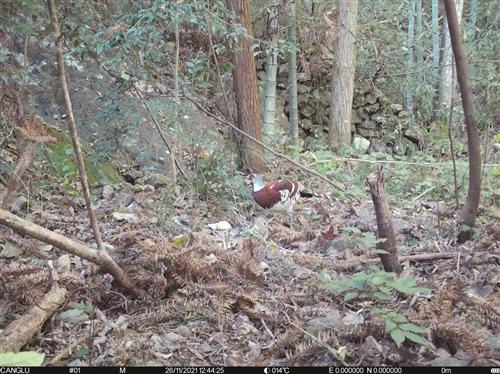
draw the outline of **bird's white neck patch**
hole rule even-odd
[[[253,188],[253,192],[257,192],[264,188],[265,186],[265,182],[264,184],[263,178],[253,178],[252,181]]]

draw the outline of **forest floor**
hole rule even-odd
[[[331,202],[317,198],[303,199],[295,206],[293,229],[285,226],[286,218],[256,209],[250,201],[235,205],[217,198],[199,200],[181,192],[174,200],[165,189],[149,190],[124,183],[120,188],[100,187],[94,190],[97,211],[104,240],[114,258],[148,295],[146,300],[133,299],[93,264],[38,241],[17,235],[5,227],[0,227],[0,236],[5,238],[0,259],[1,292],[0,307],[0,329],[21,316],[48,291],[54,271],[58,272],[59,283],[68,290],[66,304],[44,326],[26,349],[46,353],[46,364],[62,351],[67,351],[54,365],[251,365],[498,365],[500,357],[499,227],[494,223],[479,221],[480,239],[456,245],[456,221],[451,213],[438,217],[437,202],[415,202],[413,208],[392,206],[393,221],[404,268],[401,277],[414,278],[418,286],[430,289],[431,293],[414,296],[392,291],[388,300],[366,299],[344,301],[344,294],[324,286],[331,280],[379,270],[380,264],[370,232],[376,234],[376,222],[370,197]],[[93,236],[82,199],[69,196],[62,191],[47,192],[37,201],[33,201],[25,218],[74,239],[93,244]],[[399,349],[384,328],[384,319],[374,312],[374,307],[385,307],[402,315],[410,322],[426,329],[422,336],[427,343],[419,344],[406,340]],[[308,187],[317,192],[329,194],[329,187],[312,179]],[[436,254],[440,258],[418,259],[410,256]],[[162,201],[171,200],[167,212],[161,209]],[[170,225],[159,224],[167,219]]]

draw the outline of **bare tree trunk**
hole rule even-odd
[[[252,47],[253,38],[252,35],[252,21],[250,11],[250,2],[239,0],[227,0],[228,8],[233,11],[239,18],[241,25],[246,29],[246,33],[238,38],[238,44],[233,47],[233,63],[235,67],[233,74],[234,85],[238,115],[238,126],[241,130],[262,142],[263,138],[262,132],[259,101],[259,97],[257,87],[256,70]],[[244,163],[250,169],[257,172],[265,172],[263,153],[264,148],[245,137],[238,144],[244,156]]]
[[[416,0],[410,0],[410,7],[408,17],[408,53],[407,68],[408,72],[407,76],[406,99],[406,109],[409,114],[408,121],[409,119],[409,127],[412,128],[414,120],[414,104],[413,97],[414,79],[413,75],[414,65],[415,37],[415,12]]]
[[[436,70],[439,65],[439,0],[432,0],[432,26],[431,24],[432,32],[432,54],[433,66]],[[434,76],[437,77],[437,70],[434,71]]]
[[[329,126],[329,135],[328,142],[331,149],[335,151],[339,151],[342,145],[349,145],[351,140],[351,123],[355,66],[355,49],[357,21],[357,0],[339,0],[338,4],[339,8],[338,18],[339,32],[339,39],[336,57],[336,65],[334,66],[331,84],[332,88],[331,105],[332,111]]]
[[[268,48],[266,62],[266,71],[264,91],[263,120],[263,132],[265,143],[267,144],[273,140],[276,115],[276,81],[278,66],[278,53],[277,49],[278,41],[277,29],[278,23],[278,16],[277,1],[274,0],[269,9],[269,20],[268,33],[270,37],[270,44]]]
[[[442,53],[440,75],[438,93],[438,100],[440,117],[445,118],[447,117],[451,106],[451,102],[452,90],[454,89],[453,82],[453,71],[452,67],[453,61],[452,51],[450,39],[450,34],[448,29],[447,18],[443,21],[442,48]],[[461,22],[463,4],[463,0],[452,1],[456,7],[456,12],[458,15],[458,22]]]
[[[66,79],[63,52],[63,37],[60,27],[55,4],[55,0],[47,0],[50,16],[56,39],[56,50],[59,78],[65,102],[68,119],[68,123],[75,153],[81,186],[95,239],[98,247],[98,253],[104,268],[109,272],[115,275],[118,282],[136,296],[145,296],[144,292],[136,287],[132,281],[114,261],[105,250],[95,211],[92,203],[89,186],[85,169],[84,161],[79,140],[73,111],[72,104]]]
[[[383,267],[386,272],[394,272],[398,274],[403,270],[399,262],[396,244],[396,238],[392,223],[388,200],[384,183],[384,176],[382,170],[382,166],[379,165],[367,178],[374,205],[378,229],[378,238],[384,238],[386,240],[377,244],[378,248],[383,250],[388,253],[383,254],[379,254]]]
[[[297,87],[297,65],[296,54],[297,52],[295,46],[297,44],[296,31],[296,7],[295,0],[290,1],[289,15],[287,19],[288,41],[292,50],[289,51],[288,56],[288,98],[289,120],[289,133],[290,143],[293,147],[298,145],[298,123],[299,119],[298,112]]]
[[[463,242],[470,239],[472,232],[471,228],[474,226],[480,200],[481,184],[481,161],[479,131],[474,116],[474,109],[472,92],[468,72],[468,64],[461,40],[458,17],[456,9],[452,0],[445,0],[445,7],[451,42],[456,65],[458,83],[459,83],[466,126],[469,158],[469,187],[467,197],[461,215],[461,221],[468,227],[461,227],[459,241]]]

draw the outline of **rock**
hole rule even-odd
[[[371,114],[377,113],[380,109],[380,104],[377,102],[374,103],[370,105],[364,106],[364,109],[366,113]]]
[[[400,104],[391,104],[389,107],[393,114],[397,114],[403,110],[403,106]]]
[[[114,188],[109,185],[104,185],[102,191],[102,195],[105,200],[111,199],[110,198],[113,196],[114,192]]]
[[[300,121],[300,127],[307,130],[311,130],[313,126],[313,124],[312,120],[308,119],[303,119],[301,120]]]
[[[16,243],[10,240],[7,240],[2,246],[2,250],[0,253],[0,257],[11,258],[16,257],[23,253],[23,249]]]
[[[147,192],[153,192],[155,191],[155,187],[149,184],[145,184],[144,187],[144,191]]]
[[[12,213],[18,214],[26,210],[28,206],[28,200],[24,195],[21,195],[17,196],[12,204],[11,209]]]
[[[156,174],[151,174],[151,175],[147,181],[147,184],[151,185],[156,189],[167,186],[169,185],[171,181],[170,178],[163,174],[155,173]]]
[[[76,309],[71,309],[64,312],[58,314],[56,318],[56,320],[58,320],[65,323],[81,323],[86,321],[89,320],[89,316],[85,311],[81,309],[75,308]]]
[[[253,325],[250,321],[248,316],[242,313],[238,313],[233,323],[233,328],[238,335],[247,335],[248,333],[258,331]]]
[[[138,170],[134,169],[130,169],[123,173],[123,175],[124,179],[129,183],[134,184],[136,180],[137,179],[141,177],[142,177],[142,173]]]
[[[304,84],[299,84],[301,83],[297,84],[297,93],[300,94],[304,94],[310,92],[312,89],[313,88]]]
[[[299,72],[301,73],[297,73],[297,81],[302,83],[310,80],[311,79],[309,74],[305,72]]]
[[[173,330],[175,333],[187,338],[192,336],[192,330],[188,327],[184,325],[181,325],[179,326]]]
[[[214,230],[226,231],[231,229],[232,227],[230,223],[226,221],[221,221],[214,223],[206,225],[211,229]]]
[[[317,336],[320,331],[328,329],[342,329],[345,327],[342,321],[341,315],[338,310],[333,310],[329,312],[324,316],[318,317],[311,320],[307,322],[307,326],[306,330],[312,334]]]
[[[376,123],[366,120],[361,123],[361,124],[356,126],[356,132],[361,136],[365,138],[369,138],[378,137],[379,135],[378,127]]]
[[[184,341],[185,337],[179,334],[172,332],[170,332],[166,334],[162,340],[165,347],[171,350],[175,350],[179,349],[181,345],[180,343]]]
[[[364,153],[367,152],[370,146],[370,141],[360,136],[354,136],[353,141],[353,148]]]
[[[309,118],[310,117],[315,113],[315,109],[310,105],[307,105],[300,109],[300,113],[305,117]]]

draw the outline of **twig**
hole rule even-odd
[[[173,150],[171,146],[165,136],[164,133],[155,117],[152,111],[140,92],[135,85],[134,83],[132,87],[132,88],[143,103],[144,107],[145,106],[149,113],[158,132],[169,152],[172,154]],[[185,172],[176,157],[175,159],[175,164],[177,167],[180,173],[186,178],[188,177],[187,176]]]
[[[403,262],[407,260],[415,262],[442,259],[452,258],[459,255],[459,252],[445,252],[441,253],[431,253],[412,255],[404,256],[400,256],[399,258],[400,262]]]
[[[263,319],[261,317],[261,322],[264,327],[272,339],[275,340],[275,336],[274,335],[269,328]]]
[[[83,336],[79,338],[74,342],[68,346],[62,351],[52,358],[52,360],[47,363],[47,366],[52,366],[56,364],[69,355],[72,354],[73,350],[79,345],[83,343],[87,338],[87,336]]]
[[[220,123],[228,126],[239,133],[261,146],[272,154],[276,156],[286,160],[296,166],[302,170],[319,178],[330,185],[339,190],[343,192],[343,189],[319,173],[304,166],[290,158],[274,150],[245,132],[240,129],[225,119],[218,116],[210,112],[206,109],[200,104],[193,99],[186,95],[184,97],[191,102],[200,110],[213,119]]]
[[[433,163],[429,162],[423,163],[404,161],[392,160],[370,160],[355,158],[332,157],[327,160],[319,160],[312,163],[306,166],[309,167],[318,164],[328,163],[334,161],[347,161],[362,162],[376,164],[380,163],[387,164],[394,164],[409,165],[427,167],[432,167],[434,168],[438,166],[447,165],[452,165],[452,162],[443,163],[445,162],[439,162]],[[483,165],[485,167],[499,167],[500,164],[496,163],[491,163]],[[458,162],[455,164],[461,164],[468,165],[468,162]]]

